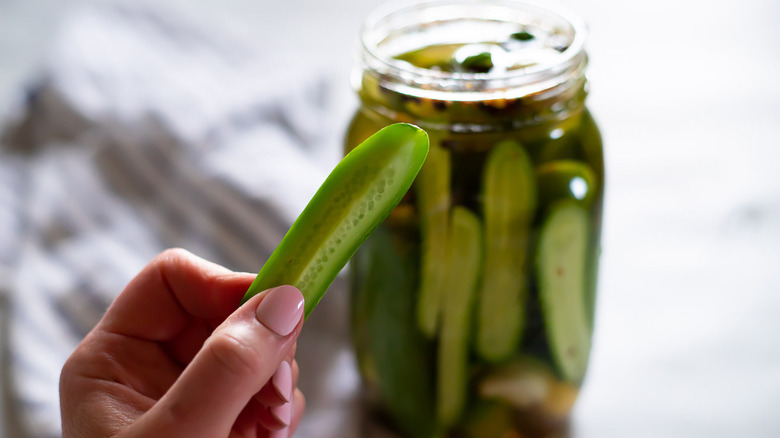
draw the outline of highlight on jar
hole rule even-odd
[[[408,437],[566,437],[570,416],[586,374],[594,324],[604,185],[604,162],[601,134],[585,103],[588,94],[585,23],[574,13],[559,6],[504,0],[442,0],[404,5],[391,4],[372,13],[365,22],[353,81],[360,103],[346,132],[345,153],[382,127],[402,121],[424,128],[431,142],[427,159],[409,191],[352,259],[351,320],[354,347],[372,420],[366,426]]]

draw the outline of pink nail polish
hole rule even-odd
[[[292,371],[290,365],[287,361],[282,361],[272,377],[272,383],[279,396],[283,398],[286,402],[290,402],[292,399],[292,393],[293,389],[292,384]]]
[[[290,425],[291,417],[291,407],[292,407],[291,403],[285,403],[285,404],[271,408],[270,411],[271,413],[278,421],[286,426]]]
[[[296,287],[284,285],[270,290],[260,303],[256,311],[256,316],[259,321],[268,328],[281,336],[285,336],[291,333],[298,323],[304,311],[304,299],[300,291]]]

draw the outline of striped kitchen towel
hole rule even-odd
[[[0,291],[9,296],[10,316],[7,342],[13,393],[25,426],[35,438],[60,435],[58,381],[60,368],[79,340],[88,332],[117,293],[158,251],[177,245],[238,271],[257,271],[339,156],[325,80],[308,71],[275,68],[272,60],[258,48],[170,11],[161,11],[156,3],[128,2],[95,4],[66,20],[39,80],[32,85],[15,119],[5,123],[0,160]]]

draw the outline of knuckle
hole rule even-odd
[[[263,357],[252,345],[228,332],[216,333],[209,341],[207,347],[208,352],[219,366],[231,374],[238,377],[244,378],[257,375],[264,368],[264,362]]]
[[[294,360],[292,364],[291,369],[293,380],[294,381],[297,387],[297,383],[300,373],[300,369],[296,359]]]
[[[66,394],[69,393],[66,391],[62,391],[62,388],[68,388],[76,375],[79,373],[78,366],[75,359],[72,356],[67,359],[62,368],[60,372],[59,380],[59,384],[61,391]]]
[[[175,247],[167,249],[158,254],[155,261],[161,264],[169,263],[178,261],[187,257],[191,254],[188,251],[182,248]]]

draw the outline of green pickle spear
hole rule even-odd
[[[244,302],[258,293],[279,285],[290,284],[300,289],[305,299],[305,315],[308,317],[337,275],[363,242],[384,220],[407,192],[425,160],[428,150],[428,136],[423,130],[408,124],[395,124],[382,129],[356,147],[341,160],[318,190],[264,265],[244,296]]]
[[[476,350],[483,359],[492,362],[499,362],[512,355],[517,349],[524,326],[528,278],[526,266],[531,227],[537,202],[534,169],[528,154],[517,142],[505,141],[497,144],[488,157],[485,169],[483,187],[483,211],[485,234],[485,262],[478,304]]]
[[[362,348],[368,351],[370,355],[357,354],[360,366],[373,368],[369,383],[376,387],[366,389],[381,394],[389,413],[408,438],[431,438],[436,436],[437,426],[435,419],[435,381],[432,362],[435,354],[428,341],[417,328],[414,310],[417,298],[416,284],[418,280],[419,246],[413,238],[394,239],[387,226],[380,226],[366,241],[353,259],[351,274],[360,282],[353,292],[365,292],[352,311],[359,324],[353,332],[353,336],[363,336],[362,343],[356,345],[358,351]],[[370,357],[372,362],[364,363]]]
[[[586,209],[591,208],[600,197],[599,179],[594,171],[585,163],[573,160],[559,160],[545,163],[537,168],[536,175],[539,192],[539,203],[543,206],[549,206],[564,200],[575,203]],[[593,330],[593,318],[595,307],[597,274],[600,249],[597,240],[598,230],[593,229],[594,225],[598,226],[598,222],[590,222],[591,229],[588,240],[588,261],[586,272],[585,312],[589,322],[589,328]]]
[[[482,265],[482,228],[479,218],[465,207],[457,206],[452,209],[452,218],[446,263],[450,273],[447,282],[447,296],[443,302],[438,350],[437,415],[440,424],[445,428],[451,426],[458,421],[466,404],[469,376],[468,364],[472,314]]]
[[[422,242],[421,276],[417,309],[417,318],[420,329],[426,336],[431,337],[435,335],[443,299],[445,295],[444,284],[448,273],[444,264],[448,234],[450,206],[451,202],[450,189],[451,170],[450,152],[437,144],[433,144],[426,162],[421,171],[416,183],[416,194],[419,213]]]
[[[587,284],[586,271],[589,222],[587,211],[575,202],[568,200],[552,205],[539,234],[536,263],[539,292],[549,347],[558,370],[567,382],[579,384],[585,374],[591,343],[590,323],[586,313],[586,288]]]

